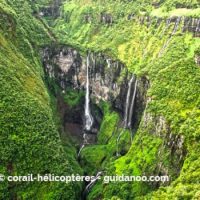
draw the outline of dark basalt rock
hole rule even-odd
[[[173,17],[167,19],[169,19],[171,23],[176,23],[177,21],[177,19],[178,21],[180,17],[175,16]]]
[[[166,19],[158,18],[141,17],[140,16],[139,21],[141,24],[146,24],[149,28],[150,20],[151,22],[151,23],[155,24],[155,28],[158,28],[160,25],[165,19],[166,23],[166,26],[168,26],[173,23],[174,24],[178,23],[178,26],[180,26],[180,22],[183,20],[184,20],[182,30],[182,32],[189,32],[193,33],[194,38],[195,37],[199,37],[200,35],[200,18],[184,17],[175,17],[177,16]]]
[[[101,13],[100,16],[100,22],[102,23],[111,25],[113,22],[113,18],[111,14],[107,13]]]
[[[155,8],[159,8],[161,4],[163,1],[161,0],[162,1],[157,1],[152,3],[152,6]]]
[[[124,91],[125,86],[127,82],[127,76],[124,76],[123,80],[120,81],[122,71],[125,70],[127,75],[127,70],[121,62],[113,60],[107,57],[100,53],[90,53],[89,57],[90,63],[89,71],[90,83],[91,96],[97,104],[101,100],[107,101],[114,102],[114,106],[122,112],[123,108],[124,100],[124,96],[126,95],[126,91]],[[45,71],[49,78],[53,79],[63,92],[65,92],[65,89],[69,87],[72,88],[82,90],[85,88],[86,78],[86,58],[82,57],[76,50],[70,47],[62,46],[57,47],[47,47],[42,51],[43,57],[43,62]]]
[[[138,83],[136,97],[134,109],[132,119],[132,128],[137,129],[139,127],[144,111],[146,107],[147,97],[147,92],[150,87],[150,82],[147,77],[143,76],[144,77],[138,78]]]
[[[169,175],[169,170],[171,174],[172,172],[174,177],[178,177],[179,174],[186,156],[187,152],[184,145],[184,136],[180,134],[174,134],[171,129],[169,124],[167,122],[163,116],[152,116],[149,112],[145,112],[141,126],[142,128],[150,130],[149,134],[153,134],[156,136],[161,138],[163,142],[160,146],[158,152],[157,159],[157,163],[158,163],[155,169],[154,175]],[[165,155],[165,159],[169,160],[171,162],[167,164],[163,162],[164,155]],[[148,103],[152,102],[149,98]],[[169,181],[168,184],[170,183]]]
[[[85,14],[83,19],[85,20],[82,20],[86,23],[91,23],[92,21],[92,16],[89,14]]]
[[[54,0],[56,1],[52,1],[52,3],[48,6],[44,7],[40,9],[39,14],[41,17],[51,17],[56,18],[60,16],[60,11],[59,11],[62,1],[63,0]]]
[[[92,128],[89,132],[93,134],[97,134],[103,115],[97,105],[102,100],[111,103],[112,106],[123,118],[125,114],[124,112],[126,107],[126,101],[128,89],[128,83],[133,75],[128,73],[128,71],[124,64],[119,61],[113,60],[101,53],[91,53],[93,52],[87,54],[89,62],[89,74],[90,96],[92,102],[90,107],[92,115],[94,119],[94,123]],[[61,45],[60,46],[46,47],[42,52],[43,62],[47,83],[54,94],[57,95],[57,92],[55,88],[59,88],[60,92],[64,94],[66,93],[68,88],[81,91],[81,90],[85,91],[86,81],[86,58],[80,55],[78,51],[70,47]],[[133,114],[131,119],[130,128],[136,129],[139,125],[146,103],[146,93],[149,87],[149,81],[145,76],[138,79],[137,91],[134,105]],[[71,124],[74,123],[78,124],[79,121],[83,128],[84,126],[84,102],[82,106],[70,111],[68,108],[63,117],[65,123]],[[134,95],[135,85],[133,85],[131,89],[131,100]],[[82,118],[80,119],[76,113],[79,113]],[[56,86],[52,87],[53,82]]]
[[[45,67],[45,71],[48,75],[49,77],[54,79],[56,83],[60,86],[62,90],[64,90],[68,87],[78,88],[81,86],[77,77],[80,69],[79,70],[80,65],[81,67],[82,59],[79,53],[74,49],[69,47],[61,46],[59,47],[48,47],[43,50],[43,64]]]

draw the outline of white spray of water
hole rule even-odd
[[[89,53],[87,57],[87,62],[86,66],[87,68],[86,89],[85,104],[85,128],[87,131],[91,130],[91,128],[93,124],[93,118],[90,112],[90,96],[89,91],[90,93],[89,88],[89,64],[90,66],[89,59]]]
[[[129,113],[128,123],[128,127],[131,127],[131,123],[132,119],[133,111],[135,101],[137,89],[137,82],[138,82],[136,79],[135,83],[134,92],[132,98],[131,105]]]
[[[128,118],[128,114],[129,104],[130,100],[128,99],[130,99],[131,89],[134,78],[134,77],[133,75],[128,84],[128,90],[126,100],[125,114],[124,117],[124,128],[128,127],[127,126]]]
[[[117,149],[116,156],[119,156],[119,142],[121,137],[125,131],[126,128],[131,128],[132,117],[134,108],[134,104],[136,96],[137,90],[137,85],[138,81],[137,80],[133,75],[129,82],[128,87],[129,85],[128,90],[126,100],[125,117],[124,115],[123,128],[121,132],[120,132],[117,138]],[[131,90],[134,79],[136,79],[135,82],[134,89],[132,97],[130,96],[131,94]],[[131,135],[131,142],[132,140],[132,133]],[[131,101],[131,105],[130,103]]]

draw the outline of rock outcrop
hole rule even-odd
[[[155,176],[156,175],[166,175],[173,174],[173,177],[177,177],[179,174],[181,169],[187,152],[184,146],[184,141],[185,139],[183,135],[178,133],[174,133],[171,129],[169,125],[164,117],[160,115],[158,116],[154,116],[149,112],[145,111],[141,125],[142,128],[148,130],[148,133],[153,135],[161,139],[163,141],[162,142],[158,150],[157,159],[157,164],[154,171]],[[152,101],[150,98],[148,98],[147,105]],[[165,163],[165,159],[166,160],[170,161],[167,163]]]
[[[93,101],[94,104],[98,104],[101,100],[112,103],[113,109],[117,110],[123,117],[125,115],[126,101],[127,94],[130,80],[133,75],[129,73],[127,69],[124,64],[119,61],[114,60],[106,56],[101,53],[93,53],[88,53],[89,61],[89,71],[90,93],[90,97]],[[67,88],[71,88],[79,90],[85,90],[86,84],[86,58],[80,55],[78,51],[70,47],[64,46],[57,47],[47,47],[42,51],[45,72],[49,79],[53,80],[59,87],[64,94]],[[134,124],[138,126],[140,119],[145,108],[146,96],[147,89],[149,88],[149,82],[146,77],[137,78],[137,86],[132,85],[130,95],[134,96],[134,88],[136,87],[137,92],[136,94],[133,111],[133,116],[131,120],[131,126]],[[132,97],[130,97],[131,102]]]
[[[111,14],[107,13],[101,13],[100,18],[100,22],[106,24],[110,24],[110,26],[113,22],[113,18]]]
[[[128,72],[124,65],[118,61],[114,61],[111,59],[106,57],[100,53],[90,53],[89,58],[90,62],[89,73],[91,96],[94,97],[94,100],[97,104],[100,100],[109,101],[115,101],[119,103],[116,98],[120,98],[126,94],[122,91],[126,88],[127,78]],[[86,81],[86,58],[82,56],[74,49],[66,46],[55,48],[45,48],[43,52],[43,59],[45,70],[48,75],[48,77],[54,79],[63,91],[68,87],[81,90],[85,89]],[[123,109],[123,105],[116,105],[116,108]],[[120,75],[124,72],[124,77]],[[124,102],[122,100],[121,104]]]
[[[59,17],[60,13],[59,9],[60,9],[61,4],[62,0],[54,0],[56,1],[52,1],[52,2],[49,6],[43,7],[40,9],[39,14],[41,17],[51,17],[55,18]]]

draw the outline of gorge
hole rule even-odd
[[[200,196],[199,189],[200,167],[200,111],[200,5],[198,1],[166,0],[161,1],[139,0],[134,1],[118,0],[101,1],[97,0],[13,0],[1,0],[0,5],[0,100],[0,153],[0,174],[7,176],[33,174],[66,176],[70,175],[93,176],[91,181],[61,182],[18,182],[0,181],[0,199],[5,200],[29,199],[56,200],[94,200],[173,199],[198,200]],[[162,176],[168,176],[170,181],[135,181],[131,182],[121,181],[103,181],[103,177],[116,175],[157,177]]]

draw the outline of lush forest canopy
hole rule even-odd
[[[144,182],[125,182],[104,184],[100,180],[92,187],[86,198],[91,200],[100,199],[124,200],[129,199],[192,199],[196,200],[200,198],[199,188],[200,170],[200,57],[200,2],[196,0],[111,0],[107,1],[97,0],[73,0],[69,1],[59,0],[0,0],[0,113],[0,173],[6,175],[46,174],[53,173],[58,175],[81,174],[95,175],[99,170],[108,175],[122,174],[131,175],[153,175],[166,174],[170,176],[170,182],[166,184],[156,184]],[[84,108],[85,90],[78,90],[71,86],[63,92],[57,81],[47,76],[43,67],[44,63],[42,52],[45,47],[53,49],[60,45],[76,49],[85,58],[88,52],[100,53],[112,59],[121,62],[125,67],[115,82],[120,85],[123,81],[127,70],[129,74],[135,74],[138,80],[147,79],[149,83],[148,90],[139,86],[140,91],[146,90],[143,111],[138,111],[141,120],[135,119],[138,123],[131,129],[124,129],[119,125],[123,120],[123,114],[113,107],[112,102],[103,100],[97,102],[94,95],[91,99],[92,104],[91,109],[94,114],[103,117],[98,127],[97,140],[94,144],[84,147],[78,159],[77,153],[79,148],[72,134],[65,134],[71,131],[63,128],[63,120],[72,115],[72,122],[80,114],[78,108]],[[65,184],[61,182],[36,182],[30,183],[5,181],[0,183],[0,199],[58,199],[65,200],[80,199],[85,187],[84,183],[78,182]],[[58,107],[61,98],[66,106],[64,119]],[[123,132],[118,145],[118,149],[121,155],[116,156],[116,142],[121,131]],[[135,135],[131,141],[131,132]]]

